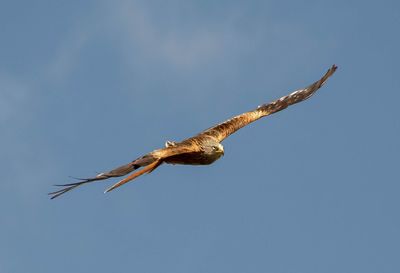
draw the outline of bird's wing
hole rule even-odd
[[[116,168],[108,172],[98,174],[97,176],[89,178],[76,178],[80,181],[74,183],[55,185],[56,186],[63,187],[62,189],[49,193],[51,200],[77,187],[87,183],[104,180],[110,178],[116,177],[120,177],[126,175],[139,168],[143,167],[143,169],[135,172],[131,175],[122,180],[115,184],[111,187],[106,190],[106,192],[110,191],[124,184],[145,173],[149,173],[162,164],[165,159],[171,156],[184,153],[189,153],[197,150],[199,148],[193,143],[186,143],[182,144],[178,143],[176,146],[167,147],[162,149],[158,149],[127,164]]]
[[[257,120],[262,117],[267,116],[274,113],[282,110],[293,104],[300,102],[307,99],[313,95],[319,88],[323,86],[329,77],[336,71],[337,67],[336,65],[333,65],[320,80],[317,81],[305,88],[295,91],[290,94],[272,102],[259,106],[257,109],[238,115],[224,122],[210,128],[202,132],[196,136],[200,138],[205,137],[211,137],[220,142],[233,133],[252,122]]]
[[[180,154],[190,153],[198,151],[201,148],[194,142],[187,142],[183,143],[175,143],[174,146],[169,146],[165,148],[158,150],[154,151],[153,154],[157,160],[145,166],[144,168],[133,173],[127,177],[116,183],[107,189],[106,189],[105,193],[113,190],[118,187],[119,187],[128,182],[146,173],[150,173],[163,163],[167,158]]]
[[[51,197],[51,199],[53,199],[79,186],[92,182],[103,180],[114,177],[118,177],[123,176],[131,172],[140,167],[141,166],[134,163],[136,161],[133,161],[127,164],[116,168],[108,172],[98,174],[97,176],[89,178],[75,178],[80,181],[76,182],[67,184],[58,184],[54,186],[62,187],[62,189],[52,192],[48,193]]]

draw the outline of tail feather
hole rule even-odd
[[[128,182],[146,173],[150,173],[154,170],[160,165],[162,164],[162,161],[161,160],[157,160],[152,163],[148,165],[142,169],[134,173],[122,180],[118,182],[112,186],[107,189],[106,189],[104,193],[110,192],[111,191],[118,187],[119,187]]]

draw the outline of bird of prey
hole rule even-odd
[[[81,179],[77,182],[68,184],[58,185],[54,185],[63,187],[62,189],[49,193],[51,200],[81,185],[114,177],[120,177],[137,170],[130,175],[108,188],[105,192],[108,192],[146,173],[150,173],[163,163],[172,164],[201,165],[207,165],[212,163],[224,155],[224,149],[221,143],[224,139],[243,127],[261,118],[272,114],[282,110],[293,104],[300,102],[307,99],[313,95],[318,89],[324,85],[327,80],[336,70],[337,66],[333,65],[322,78],[305,88],[295,91],[290,94],[272,102],[260,105],[256,109],[236,116],[221,123],[209,128],[193,137],[191,137],[180,142],[167,141],[164,148],[157,149],[136,159],[129,163],[91,178]]]

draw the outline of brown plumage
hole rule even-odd
[[[142,168],[114,185],[106,190],[106,193],[130,181],[143,174],[151,172],[163,163],[172,164],[201,165],[207,165],[212,163],[223,155],[224,151],[223,147],[220,143],[227,137],[243,127],[261,118],[282,110],[293,104],[300,102],[309,98],[321,87],[325,84],[326,80],[336,71],[337,66],[333,65],[322,78],[305,88],[296,91],[270,103],[264,104],[251,111],[236,116],[224,122],[210,128],[193,137],[187,139],[180,142],[176,142],[166,141],[166,147],[151,152],[127,164],[105,173],[102,173],[93,178],[81,179],[77,183],[64,184],[55,186],[62,186],[62,189],[49,193],[53,199],[81,185],[92,182],[110,178],[124,176],[137,169]]]

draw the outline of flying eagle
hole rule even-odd
[[[171,164],[200,165],[207,165],[212,163],[224,155],[224,149],[221,143],[224,139],[243,127],[261,118],[282,110],[293,104],[300,102],[309,98],[319,89],[336,70],[337,66],[333,65],[320,80],[315,82],[306,88],[295,91],[290,94],[272,102],[258,106],[255,110],[244,113],[236,116],[206,130],[193,137],[184,140],[180,142],[167,141],[164,148],[158,149],[144,155],[125,165],[119,167],[108,172],[98,174],[97,176],[91,178],[79,179],[80,181],[74,183],[59,185],[54,185],[63,187],[62,189],[49,193],[53,199],[83,184],[115,177],[120,177],[128,174],[140,168],[142,168],[105,190],[106,193],[138,177],[143,174],[151,172],[164,163]]]

